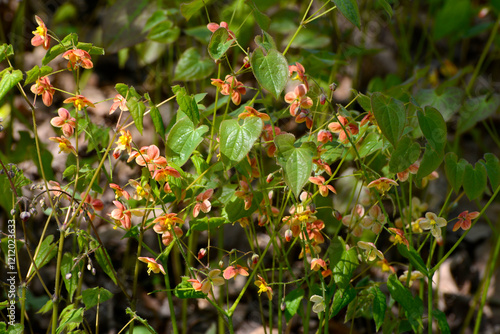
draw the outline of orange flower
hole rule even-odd
[[[116,143],[117,145],[113,153],[113,158],[118,159],[121,153],[121,151],[126,150],[130,155],[132,148],[131,146],[132,138],[131,134],[129,130],[123,130],[123,129],[119,131],[121,134]]]
[[[257,275],[257,281],[256,279],[255,284],[259,289],[258,291],[259,295],[263,292],[265,292],[270,300],[272,300],[273,292],[271,287],[269,287],[265,280],[259,275]]]
[[[88,106],[90,107],[94,107],[95,109],[95,105],[82,95],[77,95],[72,97],[71,97],[64,100],[63,103],[73,103],[73,104],[78,111],[83,110],[81,109]]]
[[[75,149],[72,145],[68,139],[63,136],[59,137],[50,137],[49,140],[60,143],[59,144],[59,149],[60,149],[58,153],[62,153],[61,152],[69,154],[70,153],[74,154],[76,156],[77,154]]]
[[[141,148],[141,153],[136,159],[136,163],[140,166],[146,166],[147,164],[149,171],[153,171],[157,168],[162,167],[166,167],[167,163],[166,158],[160,155],[159,148],[155,145],[151,145],[146,147]],[[180,178],[180,173],[179,176]]]
[[[332,176],[332,172],[330,166],[326,163],[324,162],[320,159],[313,159],[313,163],[316,164],[319,169],[322,170],[326,171],[328,175]]]
[[[274,127],[274,134],[273,131],[273,127],[271,124],[267,124],[264,126],[264,130],[262,133],[262,137],[266,142],[267,150],[267,154],[269,157],[273,157],[277,149],[274,143],[274,135],[278,135],[281,133],[281,129],[279,127],[275,126]]]
[[[120,94],[116,94],[116,95],[113,100],[113,103],[110,109],[109,114],[111,114],[115,112],[115,111],[118,107],[123,111],[127,111],[128,109],[128,107],[126,105],[127,102],[125,98]]]
[[[402,230],[395,228],[390,227],[389,230],[394,233],[395,233],[394,238],[394,243],[397,244],[405,244],[409,250],[409,242],[404,235],[404,233]]]
[[[239,82],[236,78],[230,75],[227,75],[224,81],[217,79],[211,79],[211,84],[217,87],[223,95],[231,95],[232,100],[235,105],[239,105],[241,102],[241,95],[246,94],[246,89],[243,84],[244,83]]]
[[[305,75],[305,71],[304,67],[300,63],[296,62],[296,65],[290,65],[289,68],[290,78],[291,76],[293,81],[294,80],[299,80],[305,85],[307,89],[309,88],[307,80],[307,78]],[[293,78],[292,76],[295,71],[298,74],[294,77]]]
[[[335,194],[336,194],[336,192],[335,188],[331,185],[329,185],[325,184],[325,178],[321,176],[317,176],[315,177],[310,177],[309,180],[310,182],[315,184],[319,186],[319,192],[323,197],[327,197],[328,196],[328,192],[329,190]]]
[[[63,134],[67,137],[71,137],[72,136],[74,131],[74,127],[76,126],[76,119],[72,117],[71,116],[69,112],[64,108],[59,108],[58,111],[58,115],[60,116],[52,118],[50,122],[54,127],[62,127]]]
[[[228,280],[239,275],[245,276],[249,276],[248,269],[247,267],[243,267],[239,265],[231,265],[226,268],[223,273],[223,277],[227,280]]]
[[[174,226],[179,223],[179,224],[183,224],[184,222],[182,219],[178,218],[176,213],[170,213],[162,215],[156,218],[153,222],[155,225],[153,228],[156,233],[161,234],[162,234],[170,230],[170,228]]]
[[[48,30],[46,26],[39,16],[35,16],[35,19],[38,25],[38,26],[35,31],[31,32],[35,35],[31,40],[31,44],[36,47],[36,46],[43,45],[44,49],[48,50],[50,46],[50,37],[48,34]]]
[[[80,66],[86,69],[89,69],[93,67],[93,63],[92,63],[90,54],[86,51],[79,49],[73,49],[66,51],[62,56],[63,58],[69,60],[67,66],[70,71],[75,69]]]
[[[453,227],[453,231],[457,231],[460,227],[464,230],[466,230],[470,229],[471,225],[471,220],[476,218],[479,216],[479,212],[473,212],[469,213],[468,211],[463,211],[465,212],[460,213],[458,217],[459,218],[457,222]]]
[[[178,226],[174,226],[172,229],[172,231],[167,231],[162,234],[162,242],[165,246],[169,246],[171,242],[173,242],[175,238],[176,237],[178,238],[182,236],[183,235],[183,231]]]
[[[371,182],[367,185],[367,188],[371,188],[374,187],[380,192],[383,194],[388,191],[391,187],[393,185],[397,186],[398,184],[397,182],[391,179],[384,177],[382,177],[378,179]]]
[[[123,189],[118,185],[113,183],[110,183],[109,185],[115,192],[115,198],[117,199],[122,196],[127,200],[131,199],[130,198],[130,196],[128,192]]]
[[[53,100],[53,96],[55,92],[55,90],[51,84],[49,78],[46,76],[37,79],[35,84],[31,86],[30,90],[35,94],[38,95],[42,95],[42,100],[44,104],[44,105],[49,106],[52,104]]]
[[[165,275],[166,273],[162,265],[156,262],[156,260],[152,258],[148,257],[138,257],[138,261],[139,260],[142,262],[147,263],[148,269],[147,273],[148,273],[149,276],[152,270],[154,273],[158,273],[161,272]]]
[[[311,261],[311,270],[313,271],[317,271],[321,269],[326,270],[327,268],[326,262],[323,260],[319,258],[313,258]]]
[[[339,137],[338,138],[340,142],[345,144],[349,143],[349,141],[348,137],[358,134],[359,132],[358,126],[355,124],[350,123],[347,118],[344,117],[339,115],[337,117],[339,121],[340,122],[333,122],[328,125],[329,130],[334,133],[339,133]]]
[[[302,108],[307,109],[313,106],[313,102],[311,98],[307,97],[306,95],[308,91],[307,87],[303,84],[299,84],[294,90],[293,92],[288,92],[285,96],[285,101],[290,104],[290,113],[293,117],[297,116],[297,108]]]
[[[122,226],[127,230],[131,228],[131,211],[126,208],[125,205],[118,201],[113,201],[113,204],[117,207],[109,214],[108,215],[118,224],[114,227]]]
[[[221,270],[217,269],[213,269],[208,273],[207,278],[200,282],[198,279],[191,279],[187,280],[187,281],[192,283],[193,287],[196,291],[200,291],[204,293],[204,294],[208,294],[213,286],[220,286],[225,284],[225,280],[221,277],[220,276]]]
[[[331,132],[327,130],[321,130],[318,132],[317,141],[322,143],[324,144],[333,140],[333,136]]]
[[[265,113],[258,112],[257,110],[249,106],[245,106],[246,112],[239,114],[238,118],[242,118],[242,119],[250,117],[256,117],[260,118],[264,121],[266,121],[270,120],[270,116]]]
[[[153,179],[154,179],[159,182],[164,181],[166,181],[168,176],[171,176],[177,178],[181,177],[180,173],[174,168],[169,166],[165,166],[167,167],[160,168],[154,171],[153,176],[152,174]]]
[[[197,195],[196,199],[197,203],[195,205],[193,209],[193,217],[195,217],[196,218],[199,214],[200,210],[205,213],[206,213],[210,212],[211,208],[211,203],[209,200],[210,198],[213,194],[214,190],[213,189],[209,189]]]
[[[247,182],[243,180],[240,180],[240,188],[241,190],[236,191],[235,194],[238,197],[243,199],[245,204],[245,210],[249,210],[252,204],[253,194]]]

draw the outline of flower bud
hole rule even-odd
[[[337,89],[338,86],[337,83],[333,83],[329,85],[329,89],[333,92]]]
[[[248,56],[245,56],[243,60],[243,65],[245,68],[249,68],[250,67],[250,63],[249,58]]]
[[[321,94],[320,97],[320,104],[323,105],[325,104],[326,100],[326,96],[325,94]]]
[[[223,268],[224,266],[224,261],[222,260],[220,260],[218,264],[220,268]]]
[[[274,178],[274,174],[272,173],[268,175],[266,181],[268,183],[272,182]]]
[[[205,248],[201,248],[198,253],[198,259],[201,260],[206,254],[206,250]]]
[[[67,280],[71,279],[72,275],[71,273],[67,273],[65,276],[66,281]]]
[[[293,234],[291,230],[289,229],[288,228],[285,232],[285,240],[288,242],[290,242],[293,236]]]
[[[280,304],[281,311],[285,311],[286,307],[286,305],[285,301],[282,301],[281,306]]]
[[[10,212],[11,215],[14,216],[16,215],[17,211],[14,209],[13,208]]]
[[[20,217],[23,222],[26,222],[31,216],[31,215],[28,211],[24,211],[20,213]]]
[[[252,256],[251,261],[252,259],[252,264],[255,265],[256,265],[259,260],[260,256],[259,255],[254,253]]]
[[[342,216],[338,210],[333,210],[333,215],[336,220],[341,221],[343,217]]]

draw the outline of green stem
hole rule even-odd
[[[55,282],[55,290],[53,298],[53,304],[52,323],[51,334],[55,334],[56,332],[58,320],[58,308],[60,295],[60,291],[61,283],[60,285],[61,273],[61,268],[63,253],[64,242],[65,236],[65,231],[61,230],[60,232],[59,245],[57,257],[56,273]]]

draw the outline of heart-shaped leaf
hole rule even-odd
[[[202,59],[196,48],[192,47],[187,49],[181,56],[177,64],[175,71],[174,80],[179,81],[190,81],[203,79],[209,76],[212,72],[214,68],[214,62],[208,59]]]
[[[480,161],[475,164],[475,168],[473,168],[471,164],[467,164],[465,167],[463,186],[465,192],[470,201],[479,198],[482,194],[486,187],[487,183],[487,174],[486,169]]]
[[[250,117],[244,119],[243,125],[240,125],[237,120],[226,120],[221,123],[220,128],[220,152],[222,156],[222,160],[227,169],[229,168],[243,159],[248,153],[257,139],[259,138],[263,128],[263,121],[257,117]]]
[[[410,167],[420,156],[420,145],[412,140],[409,136],[404,136],[400,141],[397,147],[393,152],[389,164],[389,168],[390,172],[394,173],[398,173],[403,171]]]
[[[268,52],[272,49],[277,49],[275,42],[272,36],[267,33],[268,32],[262,31],[262,37],[261,35],[257,35],[254,39],[254,41],[256,44],[267,52]]]
[[[394,147],[397,147],[398,142],[404,130],[406,114],[403,102],[394,99],[394,98],[385,96],[381,93],[377,92],[371,95],[371,102],[373,113],[381,130],[384,135]]]
[[[395,274],[391,274],[387,282],[387,286],[390,294],[402,307],[405,311],[407,315],[411,325],[414,331],[417,331],[422,325],[423,303],[418,297],[414,298],[412,294],[398,279]]]
[[[166,155],[167,161],[172,163],[179,167],[185,164],[195,149],[203,141],[203,136],[208,130],[208,126],[203,125],[195,129],[193,122],[187,117],[185,117],[176,122],[169,132],[166,143]]]
[[[447,131],[446,124],[441,113],[434,108],[429,106],[426,106],[424,111],[418,110],[417,114],[420,127],[424,136],[427,140],[431,148],[438,152],[444,152],[447,136]]]
[[[279,52],[275,49],[271,49],[265,56],[262,49],[258,48],[251,54],[250,63],[252,67],[252,70],[257,80],[261,86],[272,94],[277,99],[285,87],[289,77],[288,64],[286,58]]]
[[[444,152],[438,152],[433,149],[427,143],[426,148],[419,167],[416,177],[418,180],[428,175],[434,171],[439,167],[442,162],[444,158]]]
[[[458,158],[456,154],[450,151],[445,157],[445,170],[446,176],[450,184],[454,190],[457,195],[462,185],[465,170],[465,166],[469,163],[463,159],[457,162]]]
[[[316,148],[314,144],[310,142],[303,143],[301,147],[297,148],[294,146],[295,138],[292,134],[283,134],[275,137],[274,141],[277,148],[278,162],[282,167],[284,172],[285,181],[297,198],[300,194],[300,192],[310,176],[312,169],[312,159],[316,153]]]
[[[194,125],[197,125],[200,119],[199,111],[197,103],[195,97],[191,95],[191,96],[187,95],[185,88],[178,85],[172,87],[172,91],[176,94],[176,100],[178,104],[181,111],[186,115],[187,115]]]
[[[143,128],[143,119],[146,108],[146,107],[142,101],[140,101],[135,97],[131,97],[126,104],[133,118],[135,125],[137,129],[140,133],[142,136]]]
[[[2,100],[5,95],[18,83],[22,80],[23,76],[22,72],[19,70],[13,70],[15,71],[3,73],[4,74],[0,82],[0,100]]]
[[[422,108],[427,106],[431,106],[437,109],[442,115],[445,121],[448,121],[452,116],[455,113],[460,109],[464,95],[463,90],[457,87],[448,87],[441,91],[437,89],[423,89],[418,91],[415,96],[415,99]]]
[[[234,41],[232,39],[228,41],[229,35],[228,30],[223,27],[219,27],[212,35],[208,46],[208,50],[210,57],[216,61],[222,58],[229,48],[230,48]]]

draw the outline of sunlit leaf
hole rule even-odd
[[[95,288],[86,289],[82,291],[82,300],[85,305],[85,307],[87,310],[98,304],[100,304],[108,300],[113,297],[113,294],[109,291],[104,288],[100,287],[93,287]]]
[[[222,158],[222,160],[227,167],[230,167],[242,160],[248,153],[257,139],[259,138],[263,128],[263,120],[257,117],[250,117],[244,119],[243,125],[240,125],[238,121],[233,119],[221,122],[220,129],[220,151]]]
[[[298,310],[301,305],[301,302],[305,294],[304,290],[300,288],[297,288],[287,293],[285,297],[285,306],[286,304],[285,313],[285,317],[287,322],[296,314]]]
[[[13,70],[15,71],[5,73],[0,81],[0,102],[6,95],[6,94],[22,80],[23,76],[22,72],[19,70]]]
[[[169,132],[166,142],[166,157],[168,162],[171,162],[180,167],[185,164],[195,149],[203,140],[203,135],[208,131],[208,127],[205,124],[195,129],[193,122],[187,117],[186,117],[176,122]]]
[[[272,94],[277,99],[285,87],[289,77],[288,64],[286,58],[281,53],[274,49],[271,49],[265,56],[262,49],[258,48],[251,54],[250,63],[255,77],[261,86]]]
[[[228,30],[223,27],[219,27],[212,35],[208,47],[208,51],[211,58],[217,61],[222,58],[229,49],[234,42],[232,39],[228,40],[229,36]]]

